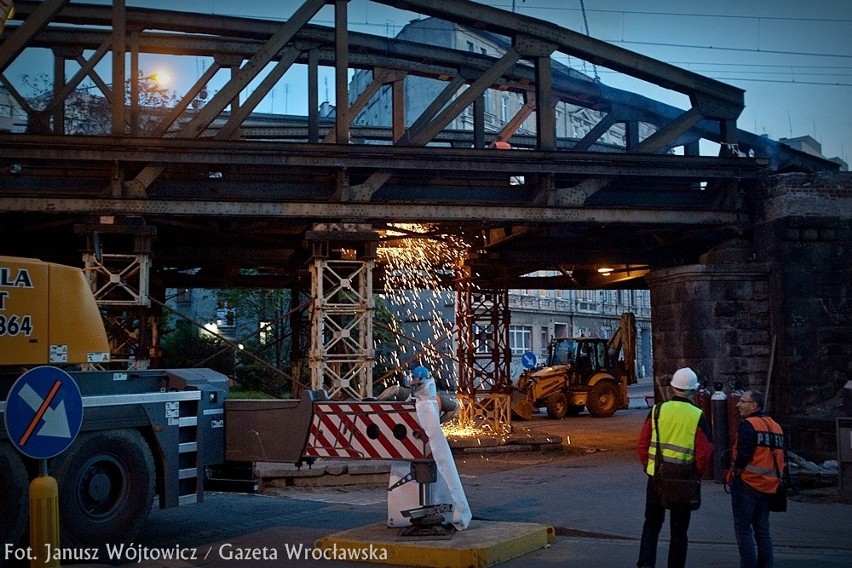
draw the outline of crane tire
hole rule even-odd
[[[587,399],[587,407],[591,415],[598,417],[608,417],[613,415],[619,406],[619,394],[617,386],[611,381],[607,380],[603,380],[590,387]]]
[[[0,538],[5,544],[18,545],[27,528],[28,494],[29,477],[21,455],[13,448],[12,444],[4,440],[0,440],[0,485],[2,489],[0,495]],[[4,564],[4,556],[0,556],[0,565]]]
[[[59,491],[60,530],[63,548],[101,547],[106,544],[123,543],[133,538],[149,514],[152,506],[156,481],[155,465],[150,449],[141,434],[136,429],[95,431],[80,435],[70,448],[55,459],[50,470],[57,480]]]

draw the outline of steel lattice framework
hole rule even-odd
[[[457,281],[457,337],[459,368],[457,391],[460,405],[459,420],[465,426],[481,426],[486,424],[495,432],[511,424],[509,395],[512,388],[510,368],[512,354],[509,343],[509,331],[510,315],[507,289],[493,290],[482,290],[470,277]]]
[[[314,255],[310,263],[311,300],[309,363],[312,389],[325,389],[330,397],[359,400],[373,395],[373,383],[372,370],[375,359],[373,341],[373,318],[375,307],[373,292],[373,272],[376,253],[377,236],[363,224],[333,225],[317,224],[307,235]]]
[[[153,351],[157,351],[160,309],[152,309],[150,297],[151,243],[156,233],[152,227],[113,227],[108,225],[97,227],[79,225],[74,229],[86,237],[87,245],[83,251],[83,261],[84,271],[98,304],[101,308],[110,343],[110,366],[129,369],[148,369]],[[129,251],[124,253],[115,250]]]
[[[361,399],[373,394],[372,369],[374,357],[373,352],[372,321],[374,306],[372,290],[372,275],[373,265],[372,261],[314,259],[312,266],[313,301],[311,329],[313,337],[310,354],[312,389],[325,389],[331,397]]]
[[[505,393],[511,390],[509,367],[511,362],[511,352],[509,344],[509,325],[508,290],[481,290],[471,279],[463,279],[457,285],[458,358],[461,363],[458,388],[459,392],[474,395],[484,392]]]

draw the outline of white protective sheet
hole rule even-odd
[[[445,521],[454,525],[457,530],[463,530],[468,526],[472,518],[472,514],[461,482],[451,450],[441,427],[438,406],[436,399],[436,388],[434,379],[428,378],[415,391],[415,403],[418,420],[428,437],[432,455],[437,467],[437,480],[432,486],[432,504],[452,503],[453,511],[445,514]]]

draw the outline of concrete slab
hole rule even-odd
[[[390,468],[390,462],[385,460],[333,460],[319,459],[312,466],[304,465],[300,468],[290,464],[280,464],[264,462],[258,462],[255,466],[255,475],[260,480],[263,488],[310,487],[386,484]]]
[[[630,397],[628,407],[631,409],[637,409],[650,408],[653,404],[654,399],[653,396],[639,396],[637,397]]]
[[[531,452],[561,451],[563,444],[562,436],[530,431],[521,425],[513,426],[513,432],[506,436],[483,436],[468,438],[448,436],[448,442],[454,455],[465,454],[492,453]]]
[[[361,557],[372,564],[386,564],[419,567],[444,568],[486,568],[550,546],[555,538],[555,527],[530,523],[485,521],[473,520],[466,530],[455,532],[449,540],[430,539],[414,540],[399,537],[400,529],[387,527],[385,523],[373,524],[336,533],[317,541],[316,546],[328,551],[328,555],[340,558],[346,554],[349,561],[359,561]]]

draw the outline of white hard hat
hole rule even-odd
[[[698,381],[697,376],[691,368],[687,367],[677,370],[673,375],[670,386],[679,390],[698,390]]]

